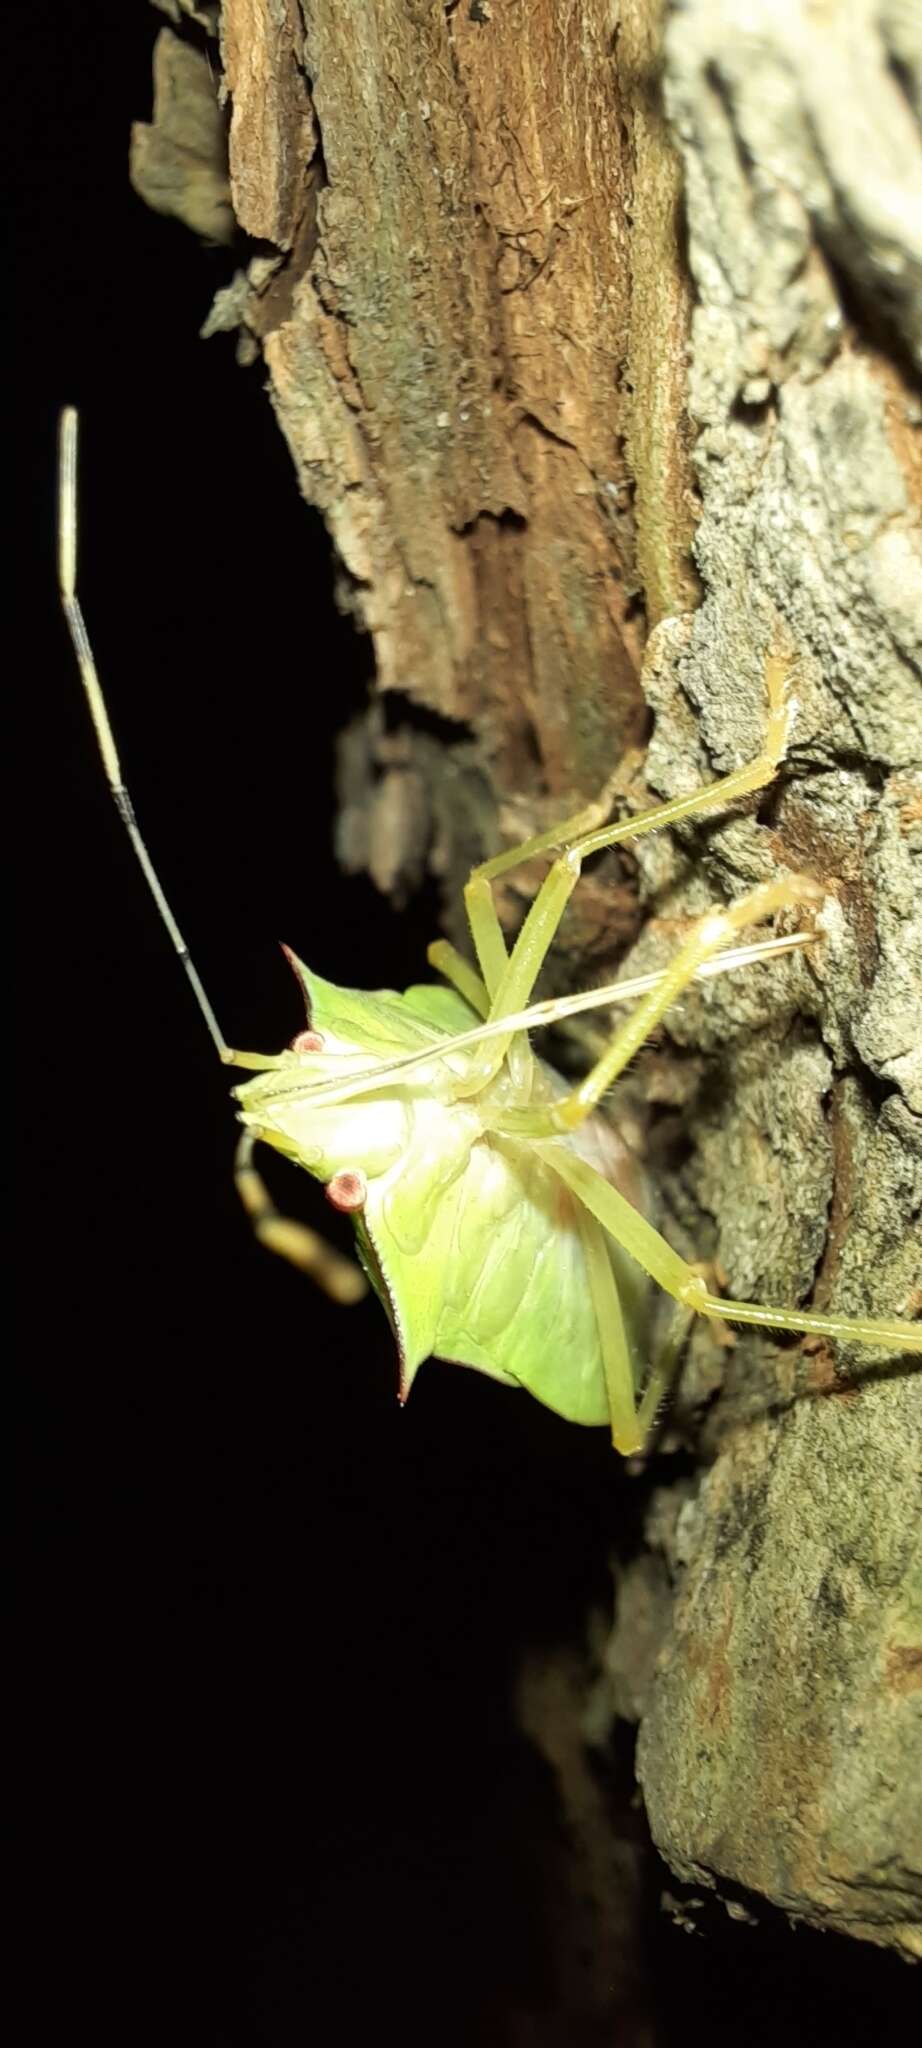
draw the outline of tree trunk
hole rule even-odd
[[[691,1256],[712,1258],[735,1296],[909,1315],[922,1299],[922,1044],[919,849],[922,842],[922,578],[918,552],[919,450],[911,365],[922,358],[922,38],[908,0],[688,0],[659,23],[656,0],[310,0],[224,0],[220,22],[234,215],[262,249],[214,311],[261,352],[304,495],[323,512],[338,555],[341,600],[374,641],[379,700],[343,743],[340,856],[400,898],[431,868],[444,879],[449,922],[472,859],[597,792],[621,758],[628,806],[689,790],[757,754],[764,722],[764,652],[781,644],[793,659],[798,719],[780,783],[713,822],[639,843],[635,858],[609,855],[578,891],[554,971],[559,983],[629,969],[661,963],[688,917],[784,868],[811,871],[828,890],[817,948],[692,993],[633,1079],[663,1186],[664,1227]],[[808,1920],[919,1953],[922,1831],[911,1745],[921,1666],[916,1467],[922,1402],[907,1360],[880,1371],[873,1354],[701,1330],[694,1337],[673,1424],[698,1448],[699,1478],[656,1496],[649,1556],[627,1575],[610,1661],[616,1700],[640,1714],[639,1772],[654,1838],[676,1872],[699,1883],[747,1887]],[[503,915],[519,921],[533,875],[503,888]]]

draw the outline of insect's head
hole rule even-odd
[[[482,1129],[474,1106],[454,1100],[453,1023],[466,1024],[469,1012],[449,991],[365,992],[336,988],[294,963],[307,1000],[308,1023],[278,1062],[235,1089],[239,1118],[254,1138],[271,1146],[323,1182],[331,1204],[353,1216],[360,1262],[389,1315],[399,1350],[401,1401],[406,1398],[419,1363],[435,1347],[434,1304],[442,1291],[425,1277],[445,1272],[442,1240],[453,1224],[471,1150]]]
[[[408,1106],[392,1091],[341,1098],[337,1086],[355,1074],[368,1071],[368,1053],[353,1043],[311,1030],[295,1040],[288,1063],[245,1082],[235,1090],[239,1119],[256,1137],[304,1168],[325,1185],[357,1168],[368,1179],[376,1179],[396,1165],[407,1143]]]
[[[259,1139],[299,1164],[327,1186],[336,1205],[354,1211],[361,1206],[358,1181],[343,1178],[358,1173],[366,1183],[378,1183],[405,1159],[411,1144],[411,1128],[419,1116],[418,1089],[399,1086],[394,1076],[395,1062],[439,1044],[441,1034],[416,1016],[405,998],[388,991],[370,992],[339,988],[314,974],[284,948],[306,1000],[307,1024],[293,1040],[281,1064],[235,1088],[239,1118]],[[361,1093],[352,1092],[349,1085],[357,1074],[367,1078]]]

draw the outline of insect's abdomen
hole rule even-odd
[[[421,1361],[432,1354],[520,1384],[557,1412],[580,1424],[605,1424],[609,1415],[597,1324],[587,1269],[578,1203],[529,1143],[481,1132],[443,1172],[438,1190],[426,1204],[411,1203],[412,1229],[401,1221],[406,1195],[398,1172],[370,1191],[363,1222],[384,1285],[401,1354],[401,1383],[406,1392]]]

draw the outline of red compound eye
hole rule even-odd
[[[324,1042],[321,1034],[309,1029],[304,1029],[295,1036],[290,1043],[290,1049],[296,1053],[316,1053],[322,1051]]]
[[[327,1200],[337,1209],[346,1213],[354,1212],[364,1207],[367,1197],[367,1180],[361,1169],[345,1169],[337,1173],[326,1186],[325,1193]]]

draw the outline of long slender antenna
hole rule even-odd
[[[75,408],[62,409],[59,428],[59,488],[58,511],[59,577],[61,600],[79,668],[109,787],[160,915],[178,955],[219,1056],[226,1063],[233,1063],[233,1054],[225,1040],[143,840],[128,791],[123,780],[119,756],[76,590],[77,543],[77,456],[78,416]]]
[[[420,1051],[351,1071],[341,1079],[331,1078],[319,1082],[309,1078],[310,1057],[278,1076],[273,1093],[279,1098],[309,1098],[312,1104],[343,1101],[380,1090],[384,1082],[404,1078],[440,1059],[513,1031],[544,1028],[580,1013],[634,1001],[660,987],[668,968],[567,997],[542,999],[524,1010],[480,1024],[441,1042],[436,1037]],[[693,982],[708,980],[726,971],[812,945],[817,935],[807,930],[731,948],[699,967],[692,978]]]

